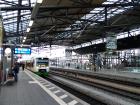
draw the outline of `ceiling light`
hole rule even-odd
[[[20,46],[23,47],[23,44]]]
[[[25,41],[27,37],[24,37],[24,39]]]
[[[29,23],[29,27],[31,27],[33,25],[33,21],[32,19]]]
[[[6,56],[7,55],[11,53],[11,48],[6,48],[5,51]]]
[[[25,42],[25,40],[22,41]]]
[[[27,28],[27,32],[31,31],[30,30],[30,28]]]
[[[43,0],[37,0],[37,3],[42,3]]]

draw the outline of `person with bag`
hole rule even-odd
[[[19,67],[18,63],[15,63],[15,64],[13,68],[14,77],[16,82],[18,81],[18,77]]]

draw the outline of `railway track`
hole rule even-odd
[[[77,83],[84,84],[84,85],[94,87],[94,88],[103,90],[103,92],[107,92],[111,94],[112,95],[117,95],[117,97],[122,97],[120,98],[127,100],[125,101],[129,101],[133,103],[135,104],[133,105],[139,105],[140,103],[140,86],[139,82],[134,82],[134,83],[131,81],[125,80],[127,81],[122,80],[122,81],[118,79],[112,78],[110,80],[109,76],[107,79],[107,77],[103,77],[103,75],[100,79],[100,76],[94,75],[95,76],[88,74],[84,74],[80,72],[77,72],[73,71],[75,72],[68,70],[61,70],[63,69],[59,70],[53,69],[50,72],[50,78],[54,78],[53,79],[63,83],[64,85],[65,83],[68,87],[69,84],[63,81],[61,78],[69,80],[74,83],[76,81]],[[74,85],[75,84],[70,84],[74,86],[72,87],[75,88]],[[106,102],[105,103],[112,105],[110,103]],[[103,100],[99,100],[103,102],[105,100],[101,99]],[[92,95],[88,95],[91,97],[92,97]],[[119,104],[122,105],[126,105],[124,104]],[[98,100],[97,96],[96,99]],[[94,95],[93,98],[95,98]],[[117,105],[117,101],[116,104]],[[115,105],[114,103],[113,105]],[[132,105],[131,103],[130,105]],[[86,92],[85,93],[86,95]]]
[[[91,105],[108,105],[104,103],[92,98],[92,97],[89,96],[84,94],[81,92],[77,91],[72,88],[70,88],[70,87],[63,84],[62,82],[58,81],[57,80],[50,77],[46,78],[44,79],[46,79],[52,83],[53,83],[58,86],[62,88],[68,92],[79,98],[88,103]]]

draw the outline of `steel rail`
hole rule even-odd
[[[57,76],[55,75],[53,75],[48,78],[50,78],[57,82],[67,86],[73,89],[89,96],[92,97],[92,98],[97,100],[108,105],[138,105],[134,103],[138,103],[140,101],[135,100],[131,100],[127,97],[122,96],[117,94],[112,93],[109,91],[104,90],[100,88],[96,87],[93,86],[93,87],[90,86],[77,81],[62,77],[57,75]]]
[[[138,87],[126,85],[125,84],[115,83],[115,81],[113,82],[108,81],[100,79],[97,79],[93,77],[89,77],[78,74],[74,73],[76,74],[73,73],[72,75],[72,73],[68,74],[67,72],[63,72],[65,73],[58,71],[50,71],[54,74],[55,73],[70,77],[78,80],[85,81],[95,84],[97,84],[108,87],[120,90],[135,94],[140,95],[140,86]]]

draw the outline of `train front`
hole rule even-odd
[[[42,76],[48,76],[49,72],[49,58],[37,58],[36,61],[36,69],[38,70],[38,74]]]

